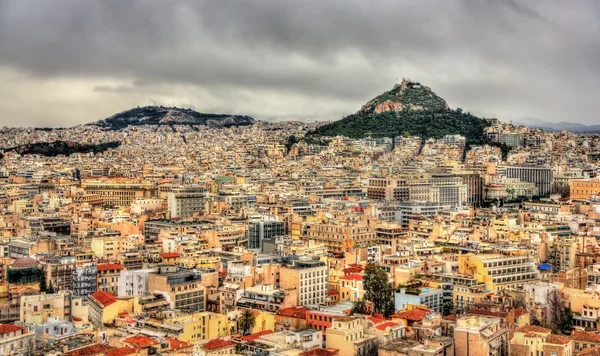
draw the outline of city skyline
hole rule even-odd
[[[335,1],[307,3],[267,1],[247,3],[221,2],[96,2],[58,1],[47,3],[0,0],[0,79],[5,84],[0,91],[0,125],[64,127],[93,122],[137,106],[158,105],[189,107],[201,112],[247,114],[261,120],[337,120],[356,111],[366,100],[391,88],[396,80],[406,76],[430,86],[454,108],[460,107],[479,116],[497,117],[504,121],[532,118],[553,122],[595,124],[595,93],[599,91],[598,64],[599,45],[594,36],[598,27],[598,3],[591,1],[579,1],[574,3],[501,1],[473,2],[339,2]]]

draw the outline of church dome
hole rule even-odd
[[[14,263],[10,266],[13,269],[21,269],[34,268],[38,266],[38,262],[34,259],[30,257],[22,257],[17,259],[16,259]]]

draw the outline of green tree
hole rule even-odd
[[[363,298],[363,300],[359,300],[353,303],[352,307],[350,311],[350,315],[357,314],[366,314],[366,302]]]
[[[557,329],[561,331],[562,333],[566,334],[570,334],[573,329],[573,314],[570,308],[566,307],[563,312],[561,318],[558,322],[557,325]]]
[[[52,281],[50,281],[46,291],[47,294],[51,294],[55,293],[55,290],[53,286]]]
[[[448,302],[443,303],[442,310],[442,314],[445,316],[452,314],[452,312],[454,308],[453,302],[452,301],[448,301]]]
[[[395,302],[394,298],[391,298],[385,303],[383,311],[383,314],[385,318],[389,318],[396,312],[395,307]]]
[[[244,309],[241,313],[238,318],[238,329],[241,329],[244,336],[246,334],[253,329],[256,324],[256,318],[254,314],[251,309]]]
[[[393,288],[389,280],[387,273],[380,267],[371,264],[367,265],[363,279],[363,286],[365,291],[364,298],[373,303],[373,312],[383,314],[386,307],[386,303],[394,299]]]
[[[40,292],[47,292],[47,285],[46,274],[44,270],[45,269],[41,269],[40,274],[39,285],[40,283]]]

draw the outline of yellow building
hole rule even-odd
[[[363,287],[363,276],[359,274],[351,274],[340,277],[338,282],[340,297],[340,301],[348,301],[355,302],[363,299],[365,291]]]
[[[121,253],[128,251],[133,248],[134,248],[133,244],[127,242],[127,240],[117,236],[112,237],[93,237],[90,246],[96,257],[104,259],[110,261],[116,261],[121,257]]]
[[[254,334],[260,332],[268,330],[275,330],[275,314],[263,311],[253,310],[252,311],[255,316],[255,323],[254,327],[250,330],[250,334]]]
[[[148,182],[136,182],[131,180],[121,179],[91,179],[82,181],[81,186],[87,194],[93,194],[102,197],[105,205],[116,206],[128,206],[134,201],[139,198],[155,198],[158,194],[158,188],[154,183]]]
[[[332,324],[330,328],[327,328],[326,343],[326,348],[339,349],[340,351],[339,356],[353,356],[361,353],[371,343],[376,341],[377,337],[375,336],[365,334],[365,320],[360,318],[348,317],[336,317],[332,319]]]
[[[539,280],[539,273],[534,263],[529,256],[523,255],[480,254],[476,255],[472,254],[461,254],[458,260],[459,274],[469,275],[476,279],[478,283],[483,283],[488,290],[494,291],[510,288],[517,288],[522,287],[524,283],[531,281]]]
[[[22,296],[20,302],[20,321],[29,324],[38,325],[47,322],[49,316],[54,316],[64,320],[69,320],[71,317],[71,303],[70,305],[71,295],[67,292],[58,292],[60,293]]]
[[[89,302],[89,321],[97,328],[98,328],[105,324],[113,324],[118,315],[122,313],[132,313],[134,310],[134,297],[122,298],[117,298],[112,294],[102,291],[98,291],[90,295],[88,300]]]
[[[191,314],[184,313],[164,319],[161,324],[155,326],[159,331],[166,332],[181,341],[188,342],[197,342],[230,335],[233,327],[235,331],[235,323],[230,324],[226,315],[209,312],[199,312]]]

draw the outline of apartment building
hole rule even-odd
[[[176,266],[159,266],[156,272],[148,274],[148,291],[151,293],[159,293],[164,295],[166,299],[170,304],[171,308],[178,309],[185,311],[204,311],[206,307],[206,291],[201,282],[201,276],[192,270],[182,269]]]
[[[20,316],[19,320],[24,323],[36,325],[48,322],[48,317],[57,317],[63,320],[71,320],[71,307],[72,295],[70,291],[62,291],[57,293],[22,296],[20,302]]]
[[[86,297],[93,293],[97,292],[98,282],[98,272],[97,267],[95,263],[86,263],[75,267],[77,268],[73,271],[72,284],[72,289],[73,293],[77,295],[82,297]]]
[[[181,187],[172,188],[167,194],[167,205],[171,218],[177,217],[186,218],[205,211],[206,209],[206,203],[208,199],[208,189],[200,186],[183,186]]]
[[[478,283],[484,283],[487,290],[494,291],[509,288],[521,288],[526,282],[539,280],[539,272],[535,264],[529,256],[523,255],[511,256],[496,254],[460,254],[458,261],[459,273],[474,277]]]
[[[118,291],[118,286],[121,270],[123,270],[123,266],[119,264],[109,263],[99,264],[96,266],[97,272],[97,291],[101,291],[111,293],[109,294],[117,295]]]
[[[327,329],[326,347],[329,349],[336,349],[340,350],[339,356],[352,356],[362,354],[364,349],[377,340],[377,336],[365,334],[365,320],[361,318],[346,317],[335,317],[333,318],[331,327]]]
[[[73,286],[73,273],[76,267],[76,256],[63,256],[47,255],[39,259],[39,262],[43,267],[46,274],[46,279],[47,283],[51,283],[56,290],[72,290]]]
[[[423,305],[427,307],[427,309],[441,313],[444,300],[444,290],[425,287],[418,288],[403,288],[398,292],[395,293],[395,310],[405,310],[409,304],[416,305]]]
[[[505,356],[509,356],[509,331],[507,327],[502,324],[502,318],[479,316],[465,316],[457,319],[454,331],[455,347],[455,353],[457,356],[470,355],[477,355],[481,356],[486,355]]]
[[[146,294],[148,290],[148,275],[154,271],[153,269],[140,269],[136,270],[121,270],[119,279],[118,284],[118,290],[117,297],[134,296],[142,296]]]
[[[328,294],[328,268],[325,262],[317,260],[297,260],[291,265],[282,266],[280,272],[280,284],[282,289],[291,289],[295,288],[298,291],[295,305],[301,306],[310,305],[318,305],[324,302]]]
[[[457,177],[450,174],[436,174],[431,176],[430,198],[427,200],[438,203],[443,206],[448,206],[455,207],[467,205],[468,189],[467,184],[463,183],[463,179],[461,177]]]

